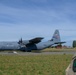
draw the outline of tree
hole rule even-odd
[[[75,48],[76,46],[76,40],[74,40],[73,43],[73,48]]]

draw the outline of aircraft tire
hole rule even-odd
[[[29,52],[31,52],[31,50],[26,51]]]

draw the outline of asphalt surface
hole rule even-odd
[[[56,55],[69,54],[73,54],[73,56],[76,52],[76,51],[68,51],[56,52],[6,52],[2,51],[1,53],[0,51],[0,55]]]

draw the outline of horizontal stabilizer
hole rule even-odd
[[[54,44],[62,44],[67,42],[57,42]]]

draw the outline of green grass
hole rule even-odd
[[[15,55],[11,56],[7,55],[0,55],[0,75],[65,75],[65,70],[69,64],[72,58],[72,55],[34,55],[36,56],[32,55],[23,56]]]
[[[70,51],[76,51],[76,48],[63,48],[59,49],[53,48],[47,48],[41,51],[44,52],[59,52]]]

